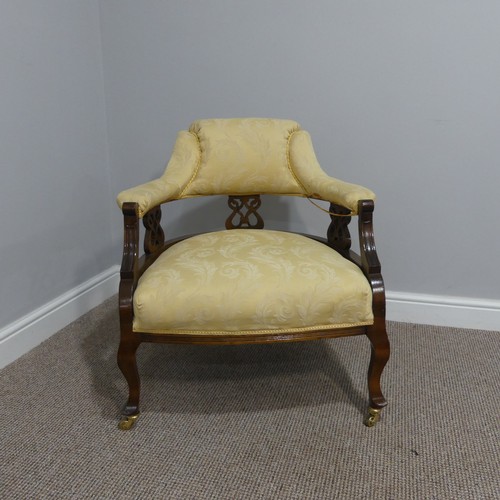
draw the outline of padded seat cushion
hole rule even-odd
[[[168,249],[148,268],[139,281],[134,297],[134,331],[201,335],[206,334],[214,335],[280,333],[321,330],[373,324],[371,287],[358,267],[327,246],[304,236],[278,231],[241,229],[215,232],[195,236],[176,244]]]

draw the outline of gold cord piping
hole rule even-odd
[[[198,145],[199,158],[198,159],[197,165],[193,174],[188,182],[184,188],[179,195],[178,199],[183,198],[184,194],[188,189],[191,185],[198,174],[201,165],[202,153],[201,143],[198,135],[190,130],[188,132],[195,137]]]
[[[145,329],[139,328],[133,325],[133,331],[139,333],[164,334],[205,335],[209,336],[212,335],[233,335],[237,336],[246,335],[266,335],[271,334],[278,335],[291,333],[316,332],[314,331],[335,330],[345,328],[373,325],[373,320],[368,321],[348,323],[342,323],[331,325],[322,325],[302,327],[296,327],[280,329],[281,328],[271,329],[241,330],[193,330],[171,329]]]
[[[313,200],[310,196],[306,196],[307,200],[317,208],[324,212],[334,216],[341,217],[351,217],[356,215],[352,210],[347,214],[341,214],[333,212],[330,211],[322,207],[313,201]]]
[[[308,194],[308,191],[302,183],[294,171],[291,164],[290,155],[290,145],[291,139],[294,134],[301,130],[293,130],[289,135],[287,139],[286,156],[287,162],[287,166],[291,174],[295,181],[298,185],[303,191],[305,197],[309,198],[310,194]]]

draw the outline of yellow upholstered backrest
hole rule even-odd
[[[218,194],[229,194],[238,195],[258,193],[287,194],[304,194],[289,165],[288,149],[290,136],[300,128],[296,122],[288,120],[245,118],[241,119],[213,119],[195,121],[188,130],[196,137],[200,153],[199,162],[190,180],[179,197]]]
[[[327,175],[317,161],[310,136],[295,121],[263,118],[202,119],[193,123],[188,130],[180,131],[166,169],[160,178],[121,192],[116,200],[121,207],[126,202],[137,202],[140,218],[152,207],[169,201],[198,196],[215,195],[239,195],[262,194],[293,195],[325,200],[345,206],[356,214],[358,199],[374,199],[374,193],[366,188],[341,181]]]

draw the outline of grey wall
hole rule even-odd
[[[412,2],[389,0],[348,2],[335,0],[279,0],[143,1],[108,0],[101,2],[107,112],[109,122],[112,187],[114,192],[160,175],[178,130],[200,117],[267,116],[297,119],[312,134],[320,161],[327,172],[347,180],[366,184],[377,192],[376,234],[388,290],[490,298],[499,298],[497,259],[500,242],[497,219],[500,214],[500,199],[496,194],[500,183],[500,92],[500,5],[499,1],[439,0]],[[290,227],[323,232],[328,218],[303,200],[271,202],[271,225],[282,219]],[[192,201],[186,218],[180,218],[179,205],[167,206],[166,219],[174,234],[188,228],[204,227]],[[203,203],[203,213],[216,213],[220,221],[225,215],[223,202],[212,200]],[[113,215],[115,225],[114,240],[119,240],[119,216]]]
[[[106,131],[98,3],[93,1],[39,0],[3,0],[1,4],[0,25],[0,201],[2,208],[0,240],[0,327],[6,325],[94,276],[114,263],[111,239],[110,181],[107,160]]]
[[[297,119],[312,134],[321,164],[333,175],[371,187],[379,194],[375,227],[388,290],[499,299],[498,270],[494,267],[500,246],[498,186],[500,182],[500,92],[500,4],[495,0],[370,1],[224,0],[141,0],[3,0],[0,21],[0,91],[1,201],[3,208],[0,242],[0,328],[120,261],[121,218],[113,200],[119,190],[159,176],[169,156],[177,130],[199,117],[268,116]],[[304,200],[269,199],[264,214],[271,227],[283,226],[318,233],[324,232],[328,218]],[[205,213],[220,221],[226,216],[224,200],[212,199],[168,205],[165,216],[171,236],[185,230],[219,227],[219,222],[203,222]]]

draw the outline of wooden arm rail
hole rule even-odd
[[[124,203],[122,210],[124,218],[124,233],[123,254],[120,275],[121,279],[137,281],[139,241],[138,205],[135,203]]]
[[[361,200],[358,204],[358,222],[361,264],[366,276],[377,274],[381,272],[381,266],[377,255],[374,237],[373,224],[373,220],[374,202],[371,200]]]
[[[139,268],[138,264],[139,246],[139,230],[138,207],[137,203],[123,203],[122,211],[124,216],[124,237],[122,262],[120,272],[119,299],[119,308],[121,324],[132,324],[133,318],[132,297],[139,278]]]
[[[383,279],[381,273],[381,268],[376,249],[373,226],[373,220],[374,202],[371,200],[361,200],[358,205],[359,218],[358,220],[360,251],[360,265],[371,286],[373,294],[373,309],[375,317],[375,322],[380,321],[385,321],[385,289]]]

